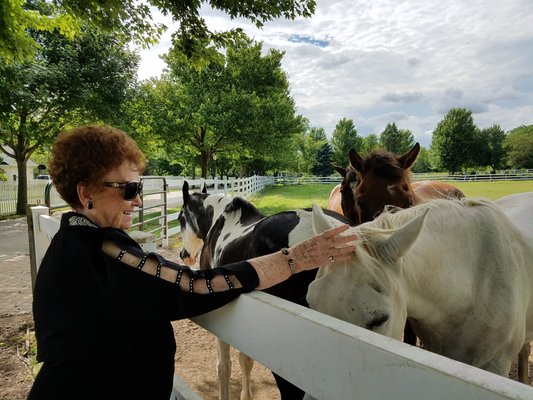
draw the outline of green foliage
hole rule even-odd
[[[318,152],[316,160],[316,163],[311,170],[312,174],[318,176],[330,176],[333,172],[333,168],[331,162],[331,146],[326,142]]]
[[[361,151],[363,141],[361,137],[359,136],[354,124],[353,120],[344,118],[337,123],[332,136],[331,146],[333,151],[332,160],[335,165],[343,166],[347,165],[348,155],[349,150],[353,148],[357,151]]]
[[[312,174],[312,171],[315,167],[318,161],[318,156],[319,152],[328,141],[324,129],[322,128],[311,127],[307,132],[298,134],[296,138],[297,156],[297,164],[295,170],[297,172],[305,174]]]
[[[504,142],[504,146],[508,152],[507,157],[507,164],[513,168],[533,168],[533,125],[527,126],[520,126],[508,132]]]
[[[295,152],[295,136],[304,129],[302,119],[296,116],[294,102],[289,93],[288,79],[281,68],[282,52],[271,50],[262,55],[262,45],[249,40],[236,48],[229,48],[222,63],[212,62],[200,70],[184,55],[173,50],[165,57],[171,72],[157,79],[143,83],[140,87],[139,103],[133,107],[141,112],[133,123],[136,131],[148,135],[157,135],[162,139],[169,154],[181,148],[181,156],[200,165],[202,177],[207,177],[210,163],[217,157],[217,168],[222,172],[238,171],[240,175],[263,173],[268,170],[279,170],[293,163],[292,156]],[[184,166],[186,171],[193,170],[194,166]]]
[[[84,28],[79,36],[72,41],[56,32],[32,32],[41,45],[35,59],[21,63],[5,63],[0,61],[0,150],[15,159],[19,168],[19,180],[17,213],[21,214],[25,213],[26,198],[26,162],[36,149],[49,145],[61,129],[73,124],[98,121],[114,122],[119,116],[121,106],[129,89],[135,80],[138,58],[114,37]]]
[[[364,154],[368,154],[374,150],[380,148],[380,142],[376,134],[370,134],[367,136],[362,138],[361,152],[359,153]]]
[[[20,62],[32,59],[39,46],[38,41],[27,33],[32,29],[52,31],[56,30],[71,39],[80,32],[79,26],[85,24],[119,36],[126,41],[131,41],[142,46],[149,46],[157,43],[166,26],[153,23],[150,6],[155,6],[165,15],[170,15],[180,28],[173,34],[173,45],[197,66],[205,65],[205,61],[218,57],[217,50],[236,44],[242,39],[244,33],[240,29],[218,32],[210,31],[199,12],[203,2],[183,0],[148,0],[144,1],[128,0],[89,0],[85,1],[71,0],[55,0],[51,1],[37,0],[30,1],[18,0],[1,0],[0,5],[0,58],[7,62]],[[265,22],[277,18],[294,19],[299,16],[310,17],[315,11],[315,0],[284,0],[275,2],[258,0],[243,2],[231,0],[210,0],[209,3],[212,8],[225,12],[232,18],[246,18],[260,28]]]
[[[462,167],[470,161],[473,153],[476,151],[476,133],[477,129],[474,124],[471,111],[463,108],[454,108],[449,111],[442,121],[440,121],[433,133],[431,148],[433,157],[433,162],[437,170],[446,170],[452,173],[460,171]]]
[[[484,166],[489,165],[492,169],[491,173],[496,173],[496,170],[502,168],[504,165],[504,160],[506,156],[506,152],[503,144],[506,136],[505,132],[501,129],[499,125],[493,125],[492,127],[486,128],[479,131],[479,138],[477,139],[478,145],[478,151],[473,154],[478,156],[473,159],[477,159],[476,165],[480,165]]]
[[[382,147],[386,150],[393,153],[398,154],[404,154],[412,148],[414,144],[414,138],[412,134],[409,130],[399,130],[394,122],[392,123],[388,123],[385,129],[380,135],[379,141]]]
[[[421,145],[419,154],[415,163],[411,169],[413,173],[424,173],[431,172],[432,169],[428,150],[422,146]]]

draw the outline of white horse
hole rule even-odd
[[[512,361],[524,345],[533,339],[533,246],[494,202],[473,199],[453,200],[437,200],[392,213],[386,211],[375,220],[351,229],[358,235],[359,247],[351,262],[341,266],[325,266],[320,269],[316,279],[309,287],[307,299],[311,308],[400,340],[408,316],[425,349],[504,376],[508,376]],[[314,208],[314,230],[319,233],[331,226],[331,222],[323,217],[320,209]]]
[[[527,239],[531,243],[533,243],[533,192],[522,193],[514,194],[502,197],[496,200],[495,203],[500,206],[509,219],[514,223]],[[522,349],[519,354],[518,361],[518,381],[525,383],[529,383],[529,365],[530,343],[527,343]]]

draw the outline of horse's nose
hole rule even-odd
[[[373,313],[372,318],[367,324],[366,328],[370,330],[374,330],[378,328],[384,324],[389,318],[389,314],[385,312],[377,311]]]
[[[182,260],[186,260],[185,259],[190,257],[190,255],[189,253],[186,249],[182,249],[180,252],[180,257]]]

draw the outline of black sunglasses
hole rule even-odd
[[[107,182],[103,182],[104,186],[123,189],[124,193],[123,199],[128,201],[132,200],[138,195],[142,195],[143,182],[131,181],[125,183]]]

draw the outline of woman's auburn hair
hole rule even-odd
[[[89,186],[100,184],[103,176],[126,161],[133,162],[139,170],[139,174],[143,173],[146,166],[146,158],[134,140],[124,132],[109,125],[86,125],[61,132],[53,143],[50,159],[50,175],[56,189],[63,199],[73,208],[81,207],[82,205],[78,197],[77,190],[78,182]]]

